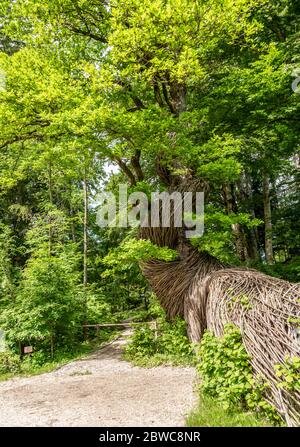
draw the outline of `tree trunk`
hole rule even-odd
[[[87,318],[87,301],[88,297],[87,293],[88,279],[88,187],[87,170],[85,166],[84,171],[83,191],[84,199],[84,211],[83,240],[83,278],[84,298],[85,302],[84,303],[85,308],[84,309],[85,316],[84,321],[85,326],[88,323]],[[87,328],[84,328],[84,339],[87,340]]]
[[[83,244],[83,285],[85,290],[88,284],[88,188],[87,171],[85,167],[84,172],[83,190],[84,198],[84,223],[83,234],[84,232],[83,239],[84,237]]]
[[[252,185],[252,180],[250,174],[244,171],[243,175],[242,180],[239,185],[239,189],[241,201],[246,204],[246,208],[251,214],[252,219],[256,218],[254,207],[254,203]],[[259,247],[259,239],[258,234],[257,227],[250,228],[246,228],[245,231],[246,243],[248,255],[248,258],[256,261],[260,259],[260,255],[258,247]]]
[[[52,230],[52,220],[51,216],[53,201],[53,190],[52,171],[52,163],[53,162],[49,161],[48,170],[48,184],[49,200],[50,206],[49,225],[49,231],[48,236],[49,240],[48,245],[48,251],[49,257],[51,256],[52,252],[52,246],[53,240],[52,242],[53,237]]]
[[[72,239],[73,243],[76,243],[76,230],[74,220],[74,212],[72,207],[71,205],[69,212],[70,212],[71,222],[71,231]]]
[[[232,226],[232,232],[234,237],[234,241],[237,255],[240,261],[245,261],[247,258],[247,251],[245,242],[245,238],[242,227],[239,223],[233,223]],[[226,210],[228,215],[232,215],[235,211],[234,197],[231,185],[223,185],[223,194],[225,205]]]
[[[263,177],[263,195],[264,211],[265,233],[265,248],[266,260],[269,265],[272,265],[274,262],[273,245],[272,238],[272,216],[271,212],[270,191],[270,180],[269,175],[265,173]]]

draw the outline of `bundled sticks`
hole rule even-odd
[[[289,426],[300,426],[300,377],[299,381],[299,389],[289,390],[278,387],[280,381],[273,366],[286,363],[287,358],[300,357],[299,323],[300,319],[300,285],[274,278],[253,270],[226,267],[206,253],[200,253],[192,249],[189,255],[180,260],[170,263],[153,260],[142,264],[142,269],[170,319],[178,315],[183,316],[187,322],[189,338],[193,342],[199,342],[205,329],[209,329],[217,336],[223,336],[224,324],[231,323],[240,328],[244,345],[250,357],[254,373],[259,379],[267,383],[266,398],[278,411]]]

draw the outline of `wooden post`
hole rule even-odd
[[[157,321],[155,320],[154,324],[155,336],[155,341],[158,337],[158,330]]]

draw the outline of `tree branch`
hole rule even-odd
[[[154,94],[156,101],[161,108],[164,108],[164,103],[162,98],[160,89],[157,80],[154,80],[153,84]]]
[[[85,30],[78,28],[71,24],[69,24],[65,22],[64,25],[65,27],[76,34],[83,35],[81,36],[89,37],[94,40],[98,41],[104,44],[108,43],[107,42],[107,39],[103,36],[97,35],[92,32],[88,30]]]
[[[164,98],[167,105],[169,109],[172,114],[177,115],[176,111],[175,110],[171,101],[170,101],[167,89],[165,82],[162,82],[162,89]]]
[[[132,156],[131,161],[131,165],[133,168],[136,175],[138,181],[143,181],[144,179],[144,174],[141,167],[140,162],[141,151],[140,150],[136,150],[135,154]]]
[[[130,182],[131,186],[137,185],[136,184],[136,179],[134,175],[130,169],[127,165],[120,157],[116,156],[113,156],[114,159],[120,168],[128,178]]]

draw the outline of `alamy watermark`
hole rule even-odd
[[[298,77],[293,81],[292,86],[292,88],[294,92],[300,94],[300,77]]]
[[[300,69],[298,68],[296,69],[295,69],[292,75],[295,76],[296,76],[296,78],[292,83],[292,89],[294,93],[300,94]]]
[[[204,192],[175,192],[171,193],[165,192],[153,192],[150,199],[144,192],[135,192],[128,195],[128,188],[126,184],[120,184],[118,197],[111,192],[100,193],[97,197],[97,224],[101,227],[117,227],[121,228],[134,227],[138,226],[144,228],[151,227],[155,228],[159,227],[168,228],[172,227],[185,229],[185,234],[187,238],[200,237],[204,234]]]

